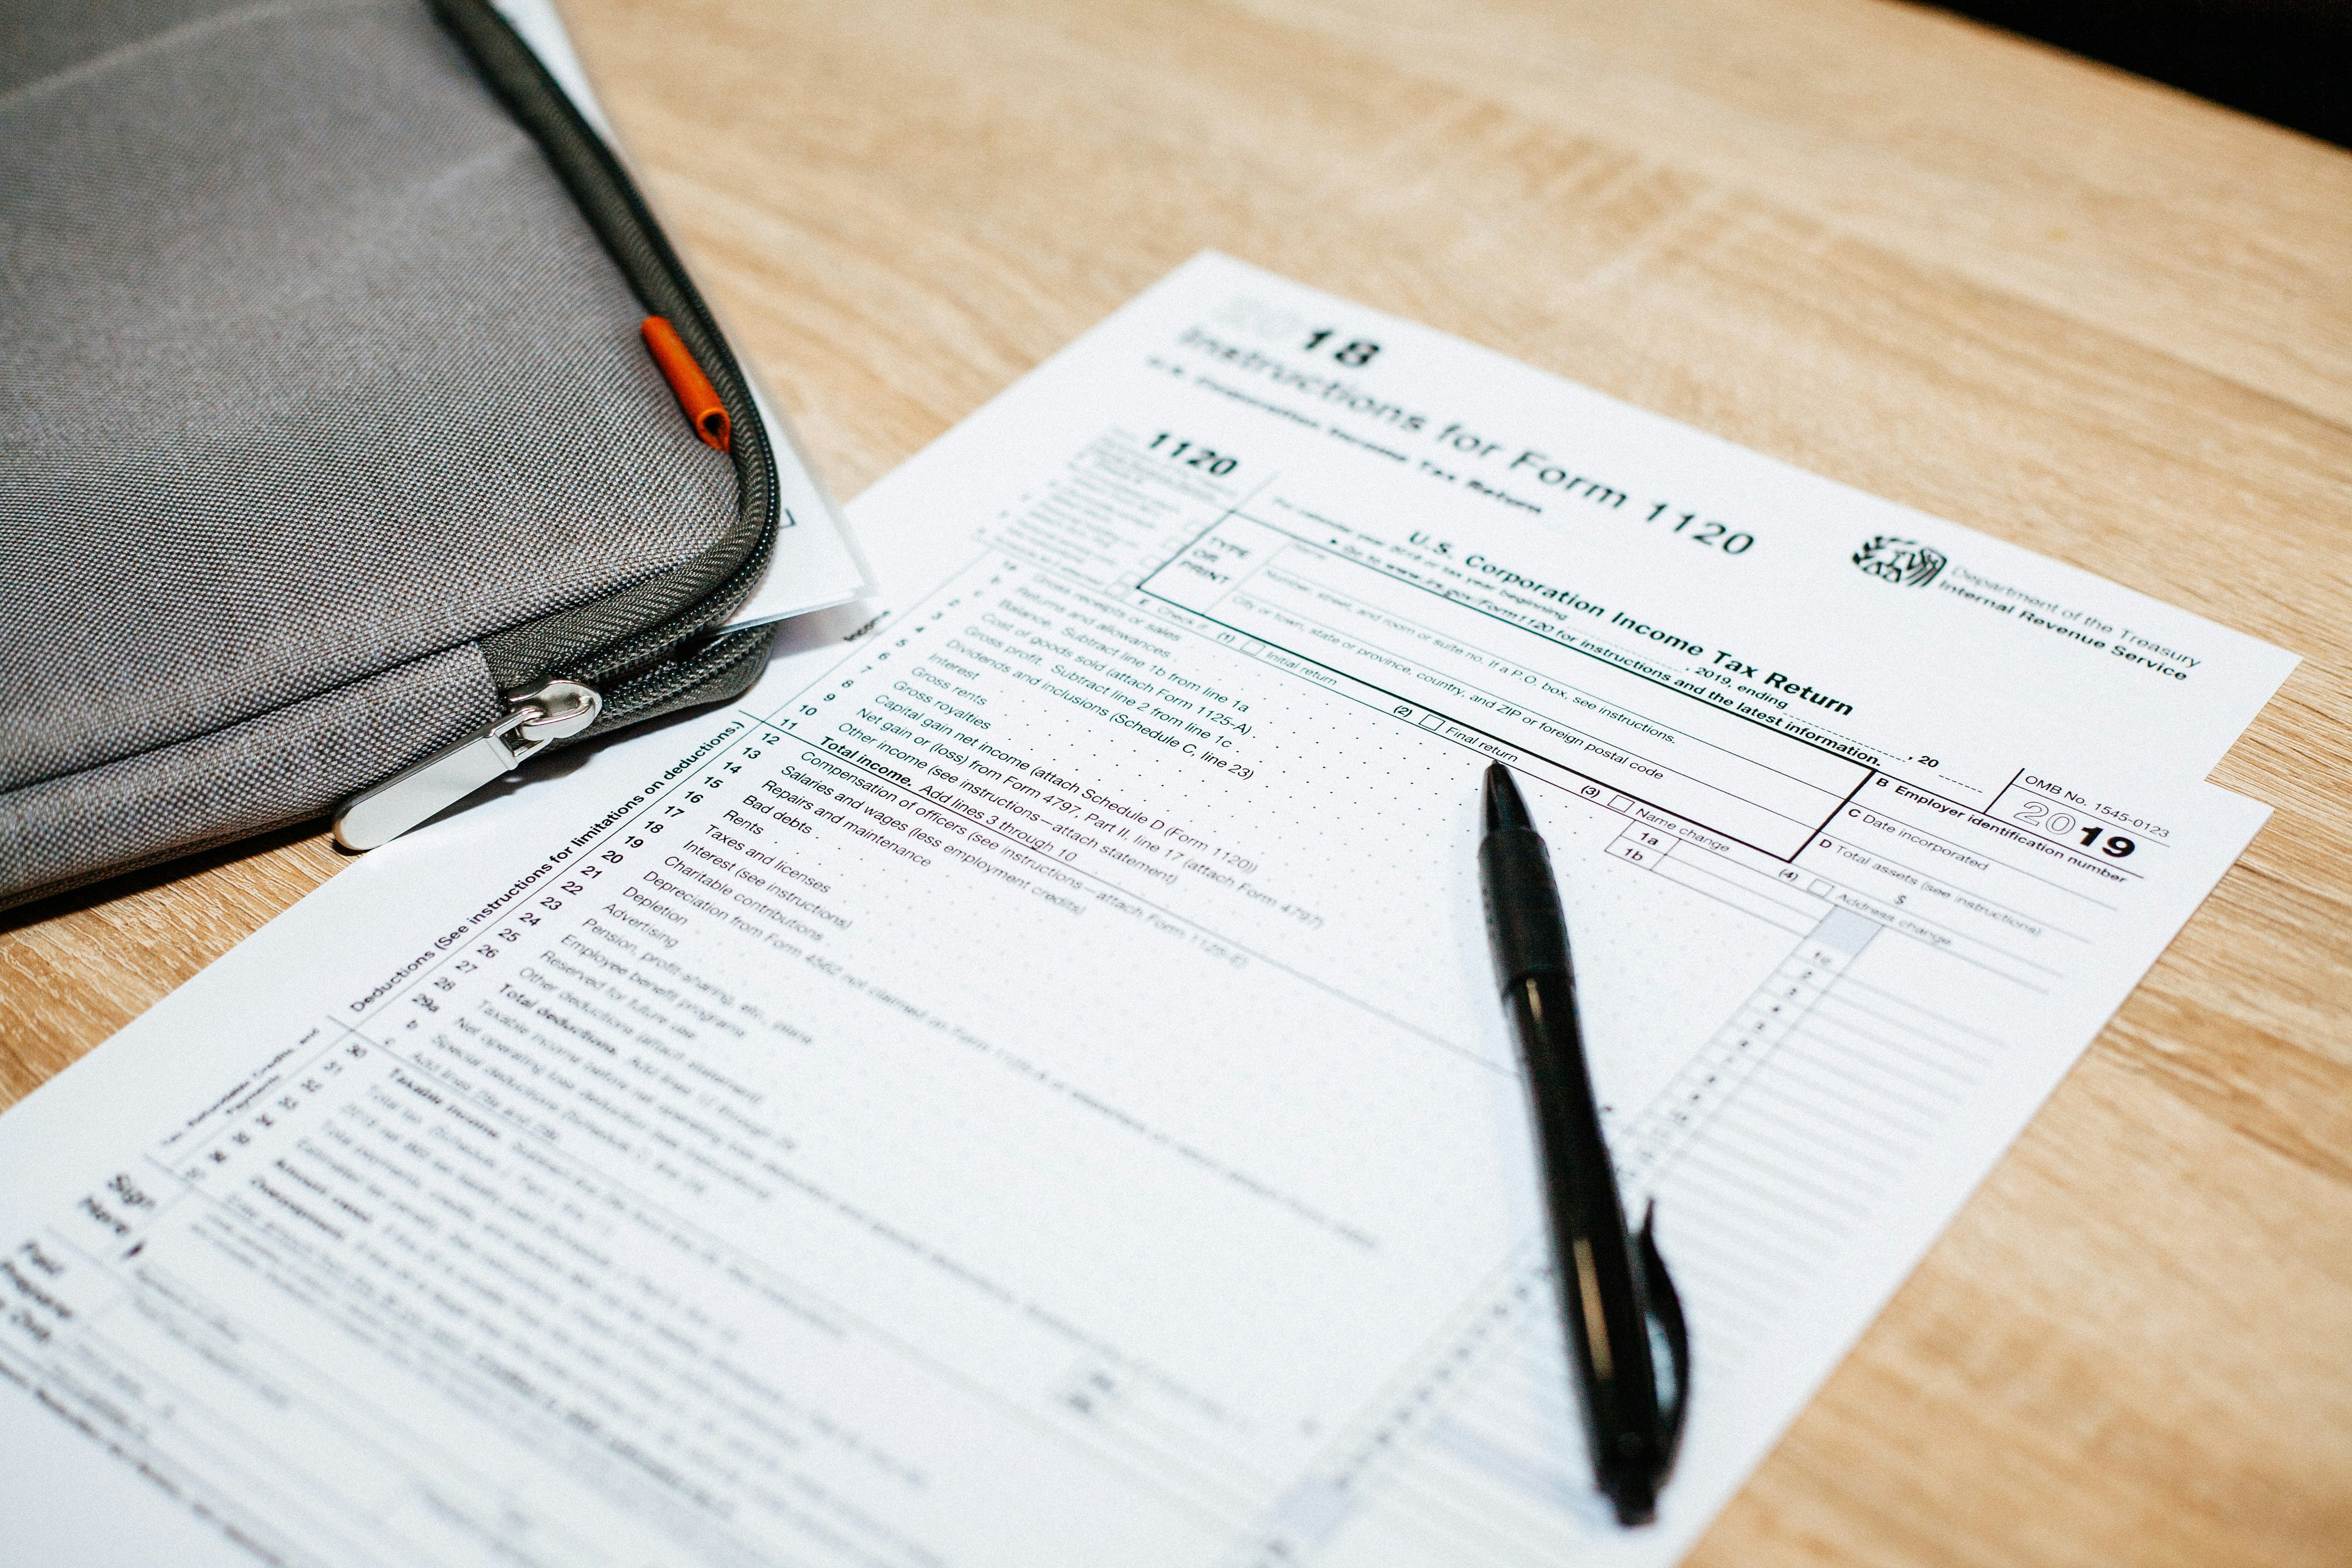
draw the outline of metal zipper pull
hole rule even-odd
[[[584,732],[601,713],[600,693],[575,681],[555,679],[515,700],[509,714],[491,728],[415,765],[344,804],[333,817],[333,837],[340,847],[357,852],[374,848],[407,832],[533,757],[552,742]]]

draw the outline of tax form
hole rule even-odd
[[[0,1502],[21,1561],[492,1565],[1670,1563],[1694,1542],[2263,822],[2268,809],[2199,782],[2293,665],[2282,652],[2057,563],[1822,480],[1435,332],[1210,254],[1175,272],[866,494],[850,509],[892,598],[808,621],[747,700],[595,752],[366,857],[0,1120]],[[1593,1490],[1563,1362],[1520,1082],[1485,949],[1475,869],[1479,774],[1491,759],[1516,769],[1560,872],[1596,1076],[1630,1204],[1648,1202],[1692,1322],[1692,1422],[1655,1528],[1620,1531]]]

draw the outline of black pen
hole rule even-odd
[[[1628,1527],[1654,1520],[1657,1494],[1672,1466],[1686,1408],[1687,1342],[1679,1300],[1654,1243],[1650,1215],[1637,1237],[1629,1235],[1584,1054],[1566,924],[1547,850],[1507,767],[1492,763],[1486,773],[1480,864],[1489,933],[1507,1010],[1522,1050],[1543,1173],[1560,1306],[1598,1485]],[[1653,1348],[1653,1331],[1667,1352],[1663,1388]]]

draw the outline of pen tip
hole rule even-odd
[[[1485,802],[1485,831],[1489,834],[1513,828],[1532,830],[1534,825],[1508,770],[1500,763],[1490,763],[1486,775]]]
[[[1656,1497],[1654,1488],[1638,1481],[1621,1486],[1612,1493],[1612,1500],[1620,1525],[1628,1529],[1654,1523],[1656,1517]]]

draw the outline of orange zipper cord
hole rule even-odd
[[[705,443],[722,451],[730,450],[731,436],[730,417],[715,389],[671,324],[660,316],[647,316],[640,326],[643,338],[693,427]]]

